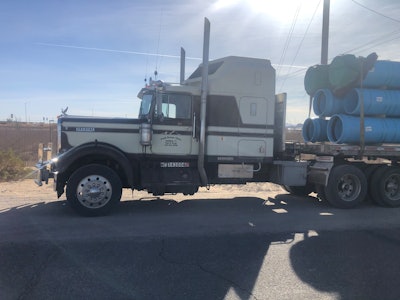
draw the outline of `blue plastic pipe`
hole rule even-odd
[[[302,131],[302,135],[305,142],[319,142],[326,141],[328,140],[327,133],[327,125],[328,121],[320,118],[313,119],[309,118],[308,117],[303,124]]]
[[[380,60],[377,60],[373,68],[368,72],[366,77],[363,82],[363,87],[370,88],[379,88],[400,89],[400,62]]]
[[[344,103],[342,99],[335,97],[329,89],[321,89],[316,91],[314,95],[313,102],[313,110],[316,115],[320,117],[328,117],[337,114],[344,113]]]
[[[366,117],[364,120],[364,130],[365,144],[394,143],[400,143],[400,119],[390,118],[378,118]],[[327,129],[327,134],[329,141],[339,144],[348,143],[360,143],[360,118],[353,116],[340,114],[332,116],[328,122]]]
[[[354,89],[345,95],[344,100],[344,110],[347,114],[356,115],[360,115],[360,105],[363,100],[364,106],[364,115],[380,115],[393,116],[397,117],[400,116],[400,91],[394,90],[361,89]]]

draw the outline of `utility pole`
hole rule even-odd
[[[28,102],[23,103],[25,104],[25,123],[27,123],[27,104]]]
[[[330,4],[330,0],[324,0],[323,9],[323,17],[322,34],[321,55],[321,65],[327,65],[328,63],[328,52],[329,32],[329,18]]]

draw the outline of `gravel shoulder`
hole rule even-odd
[[[47,185],[45,184],[41,187],[37,186],[32,179],[26,179],[24,180],[8,182],[0,182],[0,209],[5,209],[22,205],[38,203],[47,203],[61,200],[65,200],[65,194],[58,199],[56,194],[53,190],[52,179]],[[194,199],[206,199],[213,198],[224,199],[243,196],[253,196],[269,197],[285,192],[280,186],[269,183],[249,183],[245,185],[225,185],[211,186],[209,190],[205,188],[200,188],[199,192],[192,196],[186,196],[182,194],[170,195],[163,197],[177,202]],[[121,201],[129,201],[134,200],[156,198],[145,191],[132,191],[128,189],[124,189]]]

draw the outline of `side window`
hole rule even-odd
[[[164,118],[175,119],[191,119],[191,98],[189,95],[179,94],[164,94],[162,97],[162,111]]]
[[[210,95],[208,99],[207,110],[208,125],[211,126],[237,127],[241,125],[242,121],[237,103],[236,98],[232,96],[226,96]]]
[[[176,104],[169,101],[169,97],[167,96],[168,97],[163,97],[162,110],[163,116],[166,118],[176,118]],[[167,98],[167,101],[164,101],[164,98]]]

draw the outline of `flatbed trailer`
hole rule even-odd
[[[368,145],[365,146],[342,144],[336,144],[325,142],[327,143],[288,143],[287,145],[293,144],[294,150],[301,154],[310,154],[318,156],[332,156],[338,158],[347,159],[352,158],[358,160],[363,160],[365,161],[383,159],[391,161],[395,163],[400,160],[400,144],[394,144]]]
[[[312,192],[317,193],[319,198],[327,201],[332,205],[339,208],[354,208],[363,201],[367,199],[381,206],[400,207],[400,168],[398,164],[400,157],[400,145],[396,144],[364,145],[335,144],[327,142],[313,143],[287,142],[285,145],[288,156],[292,155],[297,161],[308,161],[306,185],[301,187],[289,186],[285,188],[290,192],[299,195],[307,195]]]

